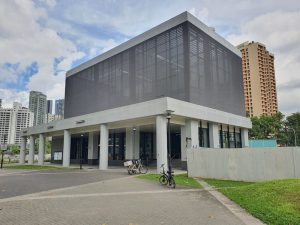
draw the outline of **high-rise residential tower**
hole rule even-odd
[[[46,122],[45,120],[47,111],[47,99],[46,95],[40,92],[36,91],[32,91],[30,92],[29,101],[29,108],[34,114],[34,122],[33,124],[34,126],[42,124]]]
[[[258,42],[252,42],[244,42],[236,47],[241,51],[242,55],[243,82],[244,84],[245,110],[248,116],[253,117],[253,116],[270,115],[274,114],[278,112],[278,107],[276,86],[274,64],[274,55],[267,50],[265,45]]]
[[[59,100],[55,100],[55,115],[61,116],[59,117],[62,118],[64,117],[64,99],[57,99]]]
[[[47,114],[52,114],[52,112],[53,100],[47,100]]]
[[[29,109],[22,107],[20,103],[13,102],[13,108],[1,108],[0,111],[0,143],[1,145],[6,144],[20,144],[20,130],[29,127],[33,125],[33,114]]]

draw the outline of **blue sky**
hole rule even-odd
[[[22,102],[25,107],[28,103],[28,94],[30,90],[36,90],[44,92],[51,99],[64,98],[64,89],[65,73],[71,68],[96,56],[184,11],[189,11],[209,26],[215,27],[216,31],[234,45],[250,40],[259,41],[265,44],[270,51],[275,54],[275,70],[278,89],[279,110],[287,114],[300,110],[300,80],[299,76],[300,66],[300,4],[298,0],[288,0],[284,1],[276,0],[219,0],[124,0],[120,1],[114,0],[37,0],[33,1],[23,0],[1,0],[0,5],[0,96],[3,100],[5,105],[11,105],[13,101]]]

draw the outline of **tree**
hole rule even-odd
[[[297,146],[299,146],[300,144],[300,112],[296,112],[286,118],[286,122],[285,124],[287,135],[287,141],[288,145],[293,146],[295,145],[295,136],[296,134]]]
[[[251,118],[252,124],[252,128],[249,133],[250,138],[255,139],[270,139],[268,138],[278,139],[278,138],[283,127],[283,120],[284,116],[283,114],[279,112],[279,113],[269,116],[253,117]]]

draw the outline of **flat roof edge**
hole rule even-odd
[[[147,40],[159,34],[164,32],[169,29],[185,22],[188,21],[203,31],[215,40],[219,42],[231,51],[240,57],[242,56],[239,50],[226,40],[215,32],[209,27],[203,23],[190,13],[186,11],[156,26],[133,38],[117,46],[112,49],[81,64],[73,68],[66,73],[66,77],[68,77],[90,67],[113,56],[118,54],[126,50]]]

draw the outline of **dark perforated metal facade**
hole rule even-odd
[[[71,117],[127,105],[163,97],[170,97],[229,112],[239,115],[244,115],[243,88],[242,79],[241,58],[224,47],[188,22],[184,23],[114,56],[107,59],[71,76],[67,77],[66,82],[65,105],[65,118]]]

